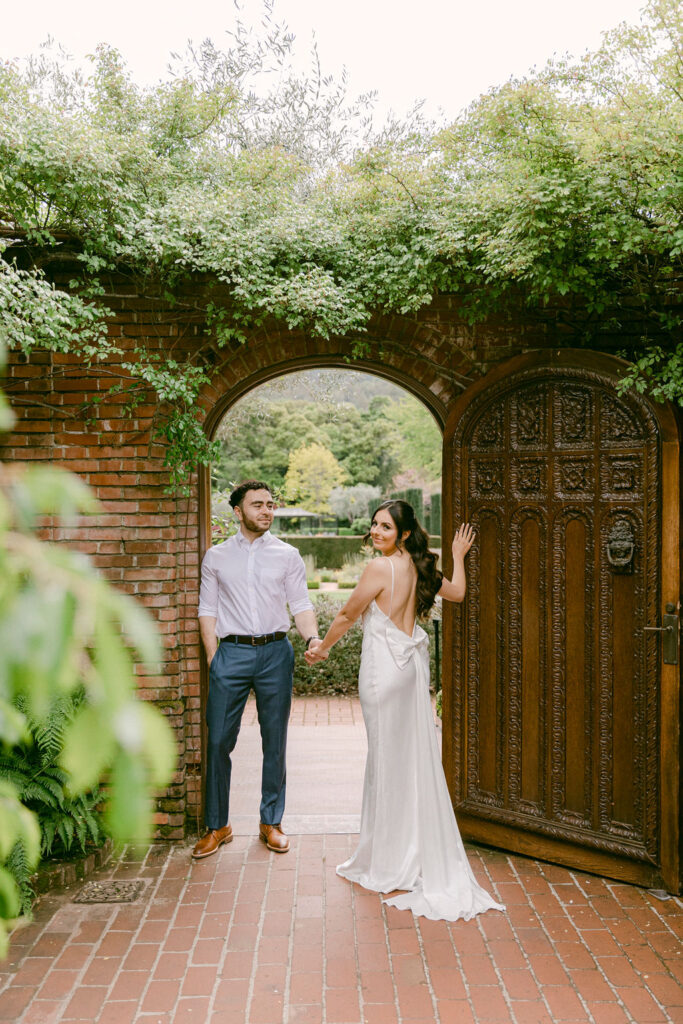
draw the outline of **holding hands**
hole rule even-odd
[[[322,644],[322,639],[316,638],[310,642],[310,644],[304,655],[306,661],[308,665],[313,665],[327,659],[329,656],[329,649],[318,654],[318,650]]]
[[[469,523],[462,524],[456,532],[452,544],[452,550],[454,561],[464,558],[471,548],[475,538],[475,533]]]

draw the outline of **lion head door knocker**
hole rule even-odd
[[[622,518],[615,522],[608,536],[606,548],[608,561],[613,572],[624,574],[633,572],[633,559],[635,551],[635,539],[631,523],[626,519]]]

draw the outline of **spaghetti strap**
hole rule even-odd
[[[394,566],[393,562],[389,556],[389,562],[390,562],[392,578],[390,598],[390,605],[389,609],[388,618],[391,619],[391,617],[393,606],[394,580]]]

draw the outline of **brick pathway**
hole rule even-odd
[[[144,893],[133,905],[75,904],[69,891],[49,895],[38,906],[34,922],[13,935],[10,959],[0,966],[0,1020],[28,1024],[86,1021],[95,1024],[305,1024],[351,1024],[507,1022],[593,1022],[597,1024],[683,1022],[683,907],[680,900],[660,901],[643,890],[499,852],[469,847],[472,864],[478,879],[508,905],[506,915],[492,912],[469,923],[428,922],[384,906],[379,897],[336,877],[334,868],[354,847],[353,835],[303,833],[293,837],[289,855],[272,855],[254,838],[253,828],[208,860],[192,864],[188,846],[153,846],[140,860],[125,853],[97,876],[146,881]],[[312,699],[309,707],[296,707],[300,722],[308,715],[322,728],[309,727],[308,739],[297,737],[301,764],[319,763],[321,748],[337,751],[327,767],[327,779],[333,782],[354,759],[337,753],[338,731],[347,729],[350,750],[356,742],[357,705],[325,709]],[[246,755],[256,729],[246,716],[243,729]],[[323,792],[325,777],[317,778],[315,792]]]

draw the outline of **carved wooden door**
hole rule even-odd
[[[643,629],[660,623],[665,603],[678,604],[678,434],[672,411],[614,391],[619,362],[587,353],[567,351],[526,355],[497,368],[464,395],[446,427],[445,450],[445,538],[459,521],[470,520],[478,533],[469,557],[467,602],[446,615],[444,682],[444,762],[462,834],[501,847],[647,885],[678,890],[679,667],[662,664],[660,635]]]

